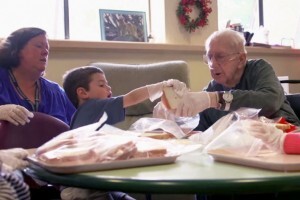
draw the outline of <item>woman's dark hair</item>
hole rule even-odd
[[[20,59],[19,54],[21,50],[22,50],[29,40],[37,36],[42,35],[46,35],[46,31],[39,28],[33,27],[25,27],[27,28],[22,28],[15,31],[10,34],[7,38],[2,40],[0,43],[0,67],[9,69],[12,68],[17,67],[20,63]]]
[[[63,76],[63,87],[68,97],[75,107],[77,108],[79,103],[77,95],[77,88],[82,87],[88,91],[89,89],[89,84],[91,80],[91,76],[96,73],[100,73],[102,74],[104,73],[100,68],[92,66],[83,66],[81,67],[75,68],[66,72]]]

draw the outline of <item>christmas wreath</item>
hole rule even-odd
[[[211,7],[208,5],[211,4],[211,0],[181,0],[179,3],[176,13],[178,17],[180,22],[189,33],[193,32],[200,27],[203,27],[208,24],[208,16],[212,11]],[[193,10],[192,10],[191,6],[195,6],[199,11],[199,15],[196,19],[192,19],[189,15]]]

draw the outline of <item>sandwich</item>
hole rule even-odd
[[[174,138],[176,137],[172,134],[164,131],[148,131],[143,133],[139,136],[142,137],[147,137],[155,139],[169,139]]]
[[[181,100],[182,97],[180,96],[174,91],[173,87],[164,87],[163,92],[163,96],[162,94],[161,100],[164,106],[168,109],[176,109]]]

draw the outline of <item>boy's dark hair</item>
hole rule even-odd
[[[78,108],[79,100],[78,102],[77,91],[76,93],[77,88],[82,87],[87,90],[89,90],[89,84],[91,80],[91,76],[96,73],[105,73],[100,68],[92,66],[83,66],[81,67],[75,68],[66,72],[63,76],[63,87],[68,97],[75,107]]]
[[[22,28],[17,30],[13,32],[5,39],[1,41],[0,46],[0,67],[9,69],[17,67],[20,63],[20,59],[19,54],[20,52],[28,42],[31,39],[37,36],[42,35],[46,35],[46,31],[42,29],[34,27],[25,27],[27,28]]]

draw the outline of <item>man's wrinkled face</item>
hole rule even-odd
[[[207,49],[206,55],[204,55],[204,60],[208,65],[212,77],[216,82],[225,86],[230,85],[231,85],[231,83],[234,79],[236,72],[239,70],[241,63],[240,57],[241,53],[240,53],[235,49],[230,48],[226,43],[226,41],[219,39],[213,39]]]

